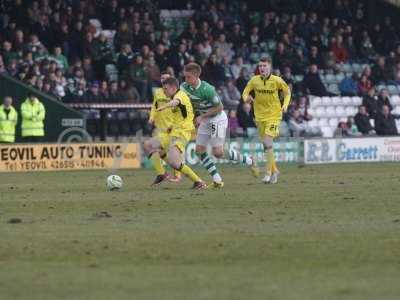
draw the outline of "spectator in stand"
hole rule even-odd
[[[124,102],[125,99],[124,98],[121,91],[119,89],[118,84],[116,81],[112,81],[110,84],[107,100],[108,102],[112,102],[117,103]]]
[[[367,113],[369,114],[370,118],[374,119],[376,116],[378,112],[378,104],[376,95],[376,91],[374,87],[373,86],[363,98],[362,105],[366,107]]]
[[[110,64],[114,62],[115,59],[112,45],[108,42],[107,38],[102,32],[94,42],[93,48],[94,46],[95,55],[93,58],[94,68],[95,66],[96,73],[98,80],[103,80],[105,77],[105,68],[106,64]]]
[[[310,54],[309,61],[310,65],[316,65],[318,67],[322,67],[322,58],[320,54],[317,46],[312,46],[310,50]]]
[[[137,55],[135,59],[133,64],[130,65],[129,70],[129,76],[130,80],[139,92],[140,93],[140,97],[143,101],[147,101],[148,83],[148,75],[143,63],[143,59],[141,55]]]
[[[375,131],[371,124],[370,119],[370,117],[365,106],[360,104],[358,113],[356,114],[354,118],[355,124],[356,125],[359,132],[364,135],[374,135]]]
[[[362,75],[359,81],[358,86],[358,91],[361,96],[366,95],[373,87],[373,83],[372,85],[371,79],[370,81],[366,75]]]
[[[378,84],[385,83],[391,79],[392,77],[392,71],[390,67],[386,65],[386,60],[384,56],[380,56],[377,60],[375,65],[372,68],[372,80],[376,85]]]
[[[367,62],[371,61],[370,60],[375,58],[376,52],[374,48],[370,38],[367,31],[363,31],[361,39],[361,44],[359,54],[360,52],[360,58]]]
[[[84,96],[85,101],[88,102],[95,103],[99,103],[104,102],[105,99],[103,97],[100,93],[99,83],[96,82],[92,84],[89,91],[88,90]]]
[[[330,95],[322,81],[318,71],[318,68],[316,64],[311,64],[313,65],[310,65],[308,73],[304,76],[303,82],[303,86],[309,95],[310,94],[316,96],[326,96]]]
[[[392,115],[388,106],[384,105],[380,113],[378,113],[375,119],[375,128],[377,135],[386,136],[397,135],[398,131],[396,125],[395,119],[400,117]]]
[[[231,138],[235,138],[239,136],[240,136],[240,130],[239,121],[237,117],[237,112],[234,110],[230,110],[228,116],[228,125],[229,133]]]
[[[349,121],[345,122],[342,121],[338,123],[338,126],[334,133],[334,136],[337,137],[351,137],[360,136],[360,133],[357,131],[355,131],[353,126],[352,122],[348,120]]]
[[[104,81],[101,81],[99,88],[99,92],[103,99],[103,101],[107,101],[107,100],[109,97],[109,93],[108,82],[106,80],[102,80]]]
[[[393,107],[390,100],[389,93],[387,89],[382,89],[379,93],[377,101],[377,110],[380,111],[381,111],[384,105],[388,106],[389,110],[392,111],[393,109]]]
[[[284,43],[280,42],[277,45],[277,46],[276,50],[273,56],[273,60],[274,66],[275,68],[282,69],[287,66],[289,66],[292,64],[293,58],[289,50],[287,50]]]
[[[231,66],[231,72],[235,80],[239,77],[241,69],[242,69],[244,65],[243,60],[244,59],[240,56],[236,56],[234,60],[234,62]]]
[[[128,102],[140,103],[144,101],[140,98],[140,94],[136,87],[129,83],[124,80],[121,80],[119,84],[119,88],[124,99],[128,100]]]
[[[167,61],[168,65],[173,67],[176,74],[178,74],[182,71],[185,64],[186,64],[189,57],[189,53],[187,51],[187,47],[184,43],[180,43],[178,47],[178,49],[175,49],[171,51]]]
[[[240,102],[241,98],[241,94],[237,88],[234,84],[234,80],[232,79],[228,79],[225,85],[222,86],[222,97],[223,103],[226,108],[231,110],[237,108]]]
[[[62,53],[62,48],[59,46],[55,46],[54,49],[52,58],[57,62],[58,66],[62,68],[64,70],[68,70],[69,66],[67,58]]]
[[[120,53],[118,55],[117,64],[117,68],[119,72],[119,74],[123,77],[127,75],[126,73],[129,68],[129,66],[133,63],[134,59],[134,53],[133,53],[130,45],[128,44],[122,44]]]
[[[315,127],[308,126],[299,110],[295,109],[292,113],[290,118],[289,119],[289,123],[288,125],[294,137],[304,137],[321,136],[322,134],[319,128]]]
[[[221,34],[218,36],[218,40],[214,42],[214,47],[220,49],[220,58],[225,57],[227,57],[232,58],[233,54],[232,46],[226,41],[226,37],[225,34]]]
[[[309,64],[307,57],[304,54],[303,50],[299,48],[300,49],[296,49],[296,52],[293,61],[292,69],[293,67],[293,73],[297,75],[298,74],[304,74],[304,70],[306,69]]]
[[[347,50],[343,44],[343,37],[340,35],[331,38],[331,46],[330,48],[334,55],[337,63],[343,63],[347,62],[348,58],[348,54]]]
[[[116,50],[116,51],[120,51],[120,49],[122,53],[122,48],[125,44],[130,46],[134,42],[132,32],[127,22],[122,22],[119,26],[119,27],[114,37],[114,46]]]
[[[250,78],[249,72],[247,68],[245,67],[243,67],[240,72],[239,76],[236,80],[236,85],[240,93],[242,93]]]
[[[339,86],[339,90],[341,94],[341,96],[354,96],[358,95],[358,78],[357,73],[353,73],[351,77],[346,77],[340,82]]]
[[[241,102],[238,107],[237,110],[237,116],[239,123],[240,127],[244,130],[245,137],[255,137],[257,133],[257,130],[256,125],[254,119],[254,113],[251,104]]]
[[[308,121],[312,120],[312,115],[308,113],[308,100],[306,96],[301,96],[296,103],[295,108],[296,111],[297,109],[300,113],[301,118],[303,118],[303,120]]]
[[[203,75],[204,79],[214,86],[218,86],[224,83],[225,81],[225,74],[224,69],[221,64],[221,63],[218,62],[217,57],[215,54],[211,54],[210,58],[209,59],[205,65],[203,71]]]

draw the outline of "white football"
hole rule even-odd
[[[107,177],[107,188],[110,190],[117,190],[122,188],[123,182],[122,178],[120,176],[116,175],[111,175]]]

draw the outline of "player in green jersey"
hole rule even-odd
[[[212,148],[212,154],[217,158],[222,158],[224,155],[224,146],[228,121],[227,116],[223,109],[223,105],[214,87],[205,81],[200,80],[201,68],[197,63],[189,63],[184,68],[184,72],[185,82],[181,84],[181,89],[189,95],[195,112],[195,120],[197,128],[196,147],[196,152],[200,159],[201,163],[207,170],[213,179],[213,186],[219,188],[224,185],[221,177],[212,159],[207,152],[207,145],[210,144]]]

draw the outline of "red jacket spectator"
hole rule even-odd
[[[371,80],[368,79],[366,75],[362,75],[362,76],[359,82],[358,87],[359,93],[363,95],[367,94],[369,90],[373,87]]]
[[[336,37],[338,38],[332,38],[331,49],[332,52],[334,53],[336,60],[337,63],[343,63],[347,61],[348,59],[348,52],[346,48],[345,48],[343,44],[343,40],[341,36]]]

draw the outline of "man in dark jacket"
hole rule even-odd
[[[354,120],[358,130],[360,132],[364,135],[371,135],[375,134],[375,132],[370,122],[370,118],[367,111],[365,106],[361,105],[358,112],[355,116]]]
[[[309,72],[304,76],[303,85],[307,92],[312,95],[319,96],[326,96],[330,95],[323,83],[318,72],[318,68],[317,65],[313,64],[309,67]]]
[[[378,135],[388,136],[393,135],[397,135],[398,133],[395,120],[396,117],[391,114],[388,106],[384,105],[382,108],[382,113],[378,114],[375,120],[375,128]]]
[[[366,107],[367,113],[369,114],[370,118],[374,119],[376,116],[378,112],[378,103],[374,87],[373,86],[363,98],[362,105]]]
[[[253,137],[256,132],[256,125],[254,121],[254,113],[252,109],[251,104],[241,102],[238,107],[237,112],[237,116],[240,127],[242,127],[247,137]]]
[[[382,89],[379,93],[378,100],[377,98],[378,111],[381,111],[384,105],[386,105],[388,106],[390,111],[394,110],[393,109],[393,107],[391,104],[388,90],[386,89]]]

